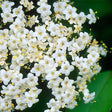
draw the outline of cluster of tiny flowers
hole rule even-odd
[[[36,104],[39,100],[38,96],[43,90],[37,86],[39,86],[39,79],[47,82],[47,86],[52,92],[53,98],[46,104],[48,108],[43,112],[62,112],[61,109],[66,107],[72,109],[79,104],[78,103],[77,100],[82,92],[83,96],[84,103],[87,103],[94,99],[96,92],[90,93],[87,87],[87,82],[90,81],[93,76],[101,71],[101,68],[98,62],[102,58],[99,56],[106,56],[106,46],[98,44],[98,41],[92,37],[92,35],[88,33],[83,31],[83,25],[86,21],[90,24],[95,23],[96,19],[95,14],[91,8],[89,11],[90,12],[87,16],[83,11],[78,13],[76,8],[72,6],[69,0],[63,0],[57,1],[50,5],[47,0],[41,0],[35,3],[33,1],[23,0],[19,1],[18,5],[10,1],[6,0],[4,1],[0,1],[1,11],[1,24],[3,24],[0,31],[0,88],[1,86],[0,95],[0,112],[10,112],[13,110],[23,110],[28,107],[31,107],[35,102]],[[74,78],[76,79],[70,79],[71,71]]]

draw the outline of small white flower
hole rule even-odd
[[[75,61],[71,63],[77,67],[80,67],[81,63],[83,63],[83,57],[76,56]]]
[[[66,51],[67,47],[68,47],[68,43],[66,37],[65,37],[58,39],[57,42],[58,40],[57,49],[61,49]]]
[[[77,18],[78,14],[76,13],[70,18],[69,23],[72,24],[76,24],[77,22]]]
[[[27,32],[28,34],[28,29],[24,28],[22,28],[17,32],[16,36],[17,34],[17,37],[22,37],[22,38],[26,37]],[[25,38],[25,40],[26,40],[26,39]]]
[[[94,92],[90,94],[89,93],[88,89],[85,89],[84,91],[84,95],[83,100],[84,98],[85,103],[87,103],[94,99],[95,95],[95,92]]]
[[[15,17],[18,16],[16,17],[21,17],[24,13],[23,14],[22,6],[20,6],[18,7],[13,9],[13,16]]]
[[[58,76],[60,75],[60,72],[59,71],[55,71],[57,70],[53,68],[53,69],[50,70],[46,76],[46,79],[49,80],[55,79],[59,77]]]
[[[22,94],[20,97],[16,99],[16,101],[17,105],[16,105],[15,109],[19,110],[23,110],[27,107],[25,98]]]
[[[3,12],[8,11],[10,12],[11,11],[11,7],[15,4],[14,2],[4,1],[1,7]]]
[[[1,17],[3,18],[3,22],[5,23],[9,22],[13,22],[13,16],[10,12],[6,11],[3,13],[1,13]]]
[[[20,5],[21,3],[24,7],[28,7],[27,6],[29,2],[28,0],[20,0]]]
[[[45,69],[43,71],[47,73],[48,72],[50,71],[48,70],[57,66],[57,64],[55,64],[53,58],[52,58],[48,56],[44,56],[44,57],[45,58],[38,63],[44,67],[43,69]]]
[[[1,69],[0,72],[0,77],[5,85],[9,84],[8,83],[11,79],[11,73],[10,72],[3,69]]]
[[[34,67],[31,69],[31,73],[35,73],[37,77],[40,76],[41,72],[43,67],[40,65],[36,63],[35,63]]]
[[[60,77],[57,78],[49,81],[47,87],[50,88],[55,88],[53,89],[57,88],[62,80]]]
[[[82,33],[84,32],[80,32],[80,35],[79,33],[81,40],[82,38],[82,41],[85,45],[90,42],[92,38],[91,38],[87,32]]]
[[[99,55],[99,53],[94,51],[92,52],[91,53],[87,55],[88,59],[90,59],[93,63],[97,61],[98,61]]]
[[[59,30],[59,29],[58,25],[53,23],[54,22],[50,22],[49,26],[48,26],[47,30],[50,31],[51,36],[54,36],[58,34]]]
[[[54,11],[57,12],[61,13],[65,10],[66,6],[66,2],[54,2],[53,7],[54,7]]]
[[[38,84],[38,81],[37,83],[38,79],[38,78],[32,74],[30,73],[29,72],[27,78],[28,84],[29,86],[33,86]]]
[[[99,50],[100,54],[105,57],[107,54],[107,52],[102,45],[101,47],[100,45]]]
[[[70,72],[74,70],[74,67],[72,65],[71,66],[67,60],[66,62],[62,64],[60,71],[61,73],[66,75],[67,77],[70,73]]]
[[[56,59],[55,60],[58,62],[61,61],[65,61],[66,60],[65,55],[65,51],[61,50],[56,50],[55,53],[53,53],[52,57]]]
[[[53,88],[52,94],[57,98],[55,99],[61,100],[61,99],[64,94],[64,88],[56,88],[54,90]]]
[[[45,3],[41,3],[40,7],[37,9],[37,12],[40,13],[42,17],[48,16],[51,15],[51,10],[50,12],[51,6]]]
[[[23,20],[22,22],[20,18],[16,18],[15,22],[8,27],[16,34],[17,33],[25,26]]]
[[[94,13],[92,9],[89,9],[90,12],[91,13],[87,15],[87,17],[89,20],[89,24],[95,23],[96,21],[95,13]]]
[[[40,6],[42,3],[47,3],[48,0],[41,0],[36,3]]]
[[[79,33],[81,31],[82,27],[82,25],[80,24],[76,25],[74,25],[75,31],[74,29],[74,33]]]
[[[38,40],[43,40],[44,37],[47,36],[46,32],[45,25],[41,26],[35,27],[35,35],[37,36]]]
[[[77,15],[76,20],[79,25],[83,25],[81,24],[85,23],[86,17],[84,13],[82,12],[81,12]]]
[[[52,98],[53,99],[50,99],[49,103],[47,103],[48,108],[52,108],[53,107],[57,109],[59,108],[61,102],[60,101],[56,101],[56,100]]]
[[[40,99],[36,99],[34,95],[35,94],[33,94],[29,92],[25,92],[26,102],[29,108],[30,107],[33,105],[33,104],[38,102],[39,100]]]
[[[70,88],[74,82],[74,80],[72,80],[67,77],[65,77],[63,81],[61,83],[62,87],[65,88]]]
[[[69,17],[71,17],[75,14],[76,10],[76,8],[71,6],[72,5],[68,5],[64,11],[63,10],[63,14],[65,14],[66,21],[67,20],[71,18]]]
[[[13,77],[11,81],[12,82],[16,84],[17,86],[19,82],[20,83],[21,83],[23,76],[24,75],[20,73],[18,74],[14,73],[16,74],[13,74],[12,78]]]
[[[73,107],[74,109],[77,104],[77,102],[75,101],[67,105],[67,108],[73,109]]]

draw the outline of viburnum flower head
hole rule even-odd
[[[44,99],[39,99],[39,96],[42,92],[46,94],[46,87],[51,90],[51,98],[45,105],[49,108],[43,111],[46,112],[62,112],[62,108],[67,108],[72,109],[78,105],[79,101],[80,93],[82,93],[84,102],[87,103],[94,99],[95,95],[95,92],[90,93],[87,83],[93,76],[101,71],[101,66],[99,65],[99,61],[101,58],[101,56],[106,56],[107,53],[105,45],[99,45],[97,40],[91,35],[91,32],[84,31],[84,24],[86,21],[90,24],[95,23],[97,19],[96,19],[94,11],[90,8],[87,15],[83,12],[77,12],[77,8],[73,6],[70,0],[61,0],[54,2],[49,2],[49,0],[40,0],[36,2],[29,0],[22,0],[18,1],[18,4],[7,0],[0,0],[1,11],[0,17],[1,19],[0,42],[0,96],[0,112],[9,112],[21,110],[22,111],[28,107],[32,107],[36,103]],[[45,87],[43,88],[43,83]],[[43,89],[42,91],[41,86]]]

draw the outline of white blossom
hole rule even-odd
[[[41,85],[45,80],[46,86],[50,90],[53,97],[47,103],[48,109],[44,110],[44,112],[62,112],[61,109],[66,108],[72,109],[79,104],[77,101],[80,96],[80,91],[83,95],[83,99],[86,104],[95,98],[95,92],[90,93],[88,87],[87,81],[91,81],[92,77],[97,74],[101,71],[101,67],[98,63],[102,56],[106,56],[107,52],[107,47],[103,42],[101,46],[97,40],[92,38],[92,35],[85,31],[84,30],[84,24],[88,18],[90,24],[95,23],[96,19],[95,14],[92,9],[89,9],[90,13],[86,15],[84,12],[77,12],[76,6],[74,8],[69,0],[61,0],[54,2],[50,5],[48,0],[40,0],[35,2],[31,0],[20,0],[17,6],[14,2],[10,2],[6,0],[0,1],[1,7],[1,18],[0,43],[0,96],[0,112],[9,112],[21,110],[22,111],[28,107],[32,107],[36,103],[40,101],[39,96],[42,92]],[[73,75],[74,79],[70,79],[71,75]],[[46,92],[44,89],[43,94]]]

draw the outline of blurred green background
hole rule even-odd
[[[92,29],[92,33],[95,38],[99,41],[101,41],[102,40],[108,47],[109,50],[112,46],[112,0],[71,0],[71,1],[78,10],[78,12],[83,12],[88,15],[90,7],[93,11],[97,11],[98,13],[95,15],[99,18],[95,24],[90,25],[86,23],[84,26],[89,31],[90,27]],[[77,108],[73,110],[63,110],[63,112],[110,112],[112,107],[112,95],[111,97],[112,91],[112,72],[110,72],[112,69],[112,56],[110,52],[111,51],[109,51],[107,56],[101,60],[100,64],[102,67],[102,73],[98,76],[94,78],[98,79],[94,82],[93,78],[91,84],[89,84],[89,89],[92,91],[96,91],[94,92],[98,93],[97,98],[98,98],[98,102],[101,102],[96,104],[93,108],[91,103],[84,105],[82,101]],[[45,88],[46,82],[42,82],[40,88],[44,89],[43,90],[42,94],[39,95],[40,101],[38,104],[34,104],[32,107],[25,110],[22,112],[44,112],[45,108],[47,108],[46,104],[44,103],[48,102],[51,97],[50,95],[51,91],[52,90],[48,90],[46,86]],[[49,2],[50,3],[54,3],[52,2],[57,0],[55,0],[48,0]],[[98,108],[98,107],[103,108],[100,110],[94,110]],[[91,106],[88,110],[87,108],[90,106]],[[100,88],[104,88],[105,89],[100,89]],[[14,111],[17,112],[21,112],[19,111]],[[105,104],[105,106],[103,105],[101,104]],[[90,109],[95,108],[92,110]],[[108,72],[103,72],[106,71]],[[102,109],[105,108],[107,109]],[[100,99],[99,97],[100,95]],[[107,97],[108,96],[110,97]]]

